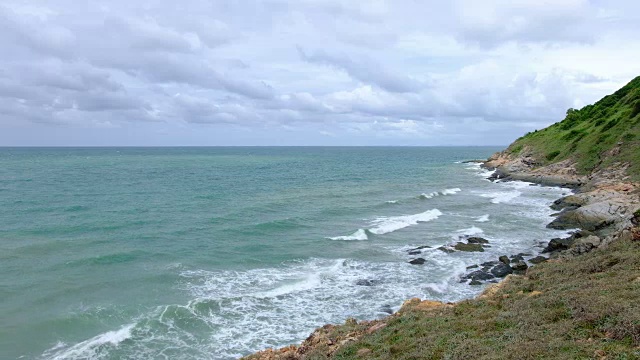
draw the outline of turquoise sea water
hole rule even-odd
[[[341,323],[347,318],[372,319],[397,309],[406,298],[418,297],[452,301],[476,295],[482,289],[457,282],[467,265],[495,259],[498,255],[540,251],[537,243],[560,233],[545,228],[551,213],[548,204],[568,191],[522,183],[490,183],[479,166],[459,161],[486,157],[499,148],[477,147],[423,148],[380,148],[0,148],[0,359],[230,359],[272,346],[281,346],[303,340],[314,328],[327,323]],[[492,247],[483,253],[444,253],[434,248],[473,233],[490,239]],[[435,246],[420,255],[428,261],[422,266],[409,265],[407,250],[420,245]]]

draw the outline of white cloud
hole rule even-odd
[[[639,74],[640,34],[640,2],[617,0],[598,2],[583,0],[534,1],[470,0],[416,2],[411,0],[358,2],[343,0],[255,0],[231,2],[195,0],[185,7],[181,3],[153,0],[142,2],[116,0],[104,3],[63,0],[5,1],[0,6],[0,47],[4,50],[0,63],[0,144],[20,144],[25,139],[45,139],[52,123],[70,134],[62,139],[81,139],[90,127],[111,128],[107,140],[119,145],[123,134],[132,144],[145,143],[147,134],[170,144],[250,144],[315,143],[321,138],[329,144],[468,144],[507,143],[523,132],[542,127],[561,119],[567,107],[580,107],[610,93]]]

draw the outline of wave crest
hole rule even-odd
[[[372,221],[373,227],[369,229],[369,232],[378,235],[385,234],[423,222],[433,221],[443,214],[439,209],[432,209],[419,214],[389,217],[382,217]]]

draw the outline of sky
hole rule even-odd
[[[0,146],[218,146],[251,145],[402,145],[421,146],[462,145],[506,145],[525,133],[561,121],[568,108],[580,108],[616,90],[640,74],[640,2],[635,0],[482,0],[421,1],[415,0],[187,0],[183,1],[143,0],[78,1],[74,0],[2,0],[0,7]]]

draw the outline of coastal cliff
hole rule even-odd
[[[549,227],[557,229],[577,229],[568,239],[551,239],[545,250],[550,258],[518,275],[510,275],[498,284],[489,286],[478,298],[452,303],[415,299],[407,300],[400,310],[384,319],[359,322],[350,318],[344,325],[327,325],[318,329],[301,344],[278,349],[270,349],[251,355],[247,359],[462,359],[535,359],[542,358],[565,359],[587,358],[606,359],[640,359],[640,176],[640,76],[616,92],[580,110],[569,109],[565,119],[545,129],[527,134],[502,151],[490,157],[482,166],[495,171],[490,179],[494,181],[522,180],[540,184],[572,187],[575,193],[553,202],[552,209],[559,211]]]

